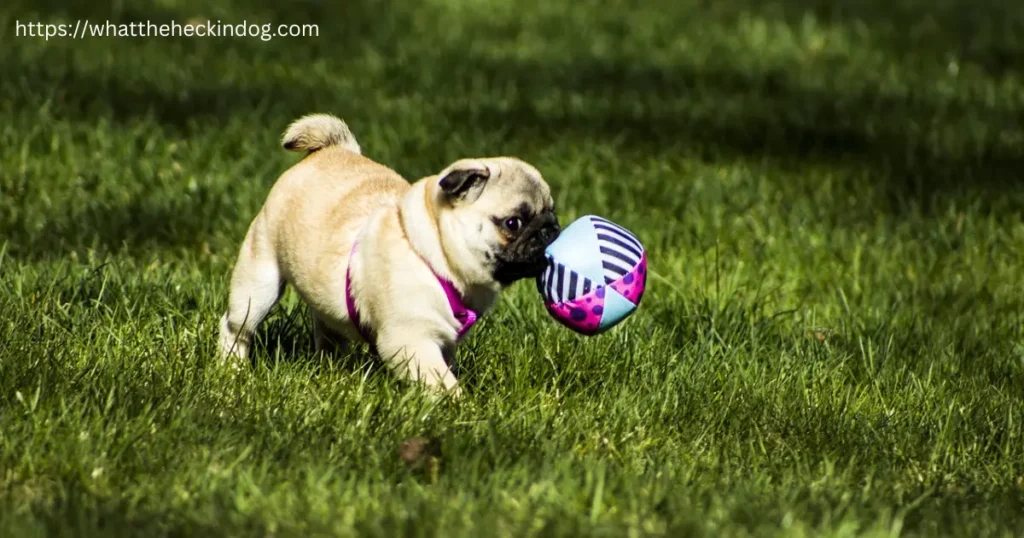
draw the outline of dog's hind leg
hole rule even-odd
[[[262,215],[258,215],[249,230],[239,252],[232,275],[228,308],[220,322],[219,350],[223,358],[233,356],[241,359],[247,358],[255,329],[266,317],[272,308],[279,300],[284,290],[284,281],[274,253],[264,229]]]

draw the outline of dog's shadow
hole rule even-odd
[[[346,342],[340,338],[333,340],[320,352],[315,349],[311,312],[307,306],[300,304],[287,308],[280,304],[255,332],[249,356],[250,367],[280,363],[310,363],[318,371],[329,364],[332,369],[354,372],[362,372],[367,375],[376,375],[386,369],[384,361],[363,342]],[[448,362],[453,375],[461,379],[465,367],[456,359]]]
[[[315,349],[311,312],[306,305],[297,305],[290,308],[279,307],[259,326],[254,335],[249,359],[253,367],[264,364],[308,362],[312,364],[318,369],[328,364],[346,371],[361,371],[374,374],[384,366],[381,362],[363,343],[355,342],[333,341],[321,351]]]

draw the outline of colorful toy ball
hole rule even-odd
[[[543,298],[548,311],[557,321],[580,334],[595,335],[603,332],[618,324],[635,311],[644,294],[647,277],[647,263],[645,250],[636,236],[627,230],[601,217],[589,215],[580,218],[570,224],[546,250],[549,266],[537,279],[538,289]]]

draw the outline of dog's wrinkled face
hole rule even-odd
[[[438,175],[437,185],[441,200],[437,217],[443,244],[449,260],[459,271],[479,284],[497,284],[507,286],[521,279],[537,277],[546,267],[544,249],[556,239],[560,231],[549,187],[540,174],[533,166],[514,158],[501,157],[484,159],[466,159],[455,162]]]

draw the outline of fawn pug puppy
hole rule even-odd
[[[219,347],[223,357],[246,358],[254,330],[280,298],[286,284],[291,284],[314,313],[314,344],[319,351],[330,341],[342,345],[353,339],[364,339],[399,376],[457,394],[461,391],[449,367],[457,342],[481,314],[491,309],[501,290],[519,280],[538,276],[546,266],[544,250],[560,233],[549,187],[536,168],[518,159],[505,157],[456,160],[436,175],[410,183],[394,171],[362,155],[361,149],[345,122],[328,114],[313,114],[294,121],[285,132],[282,145],[289,150],[307,152],[307,156],[281,175],[248,229],[233,270],[227,309],[221,320]]]

